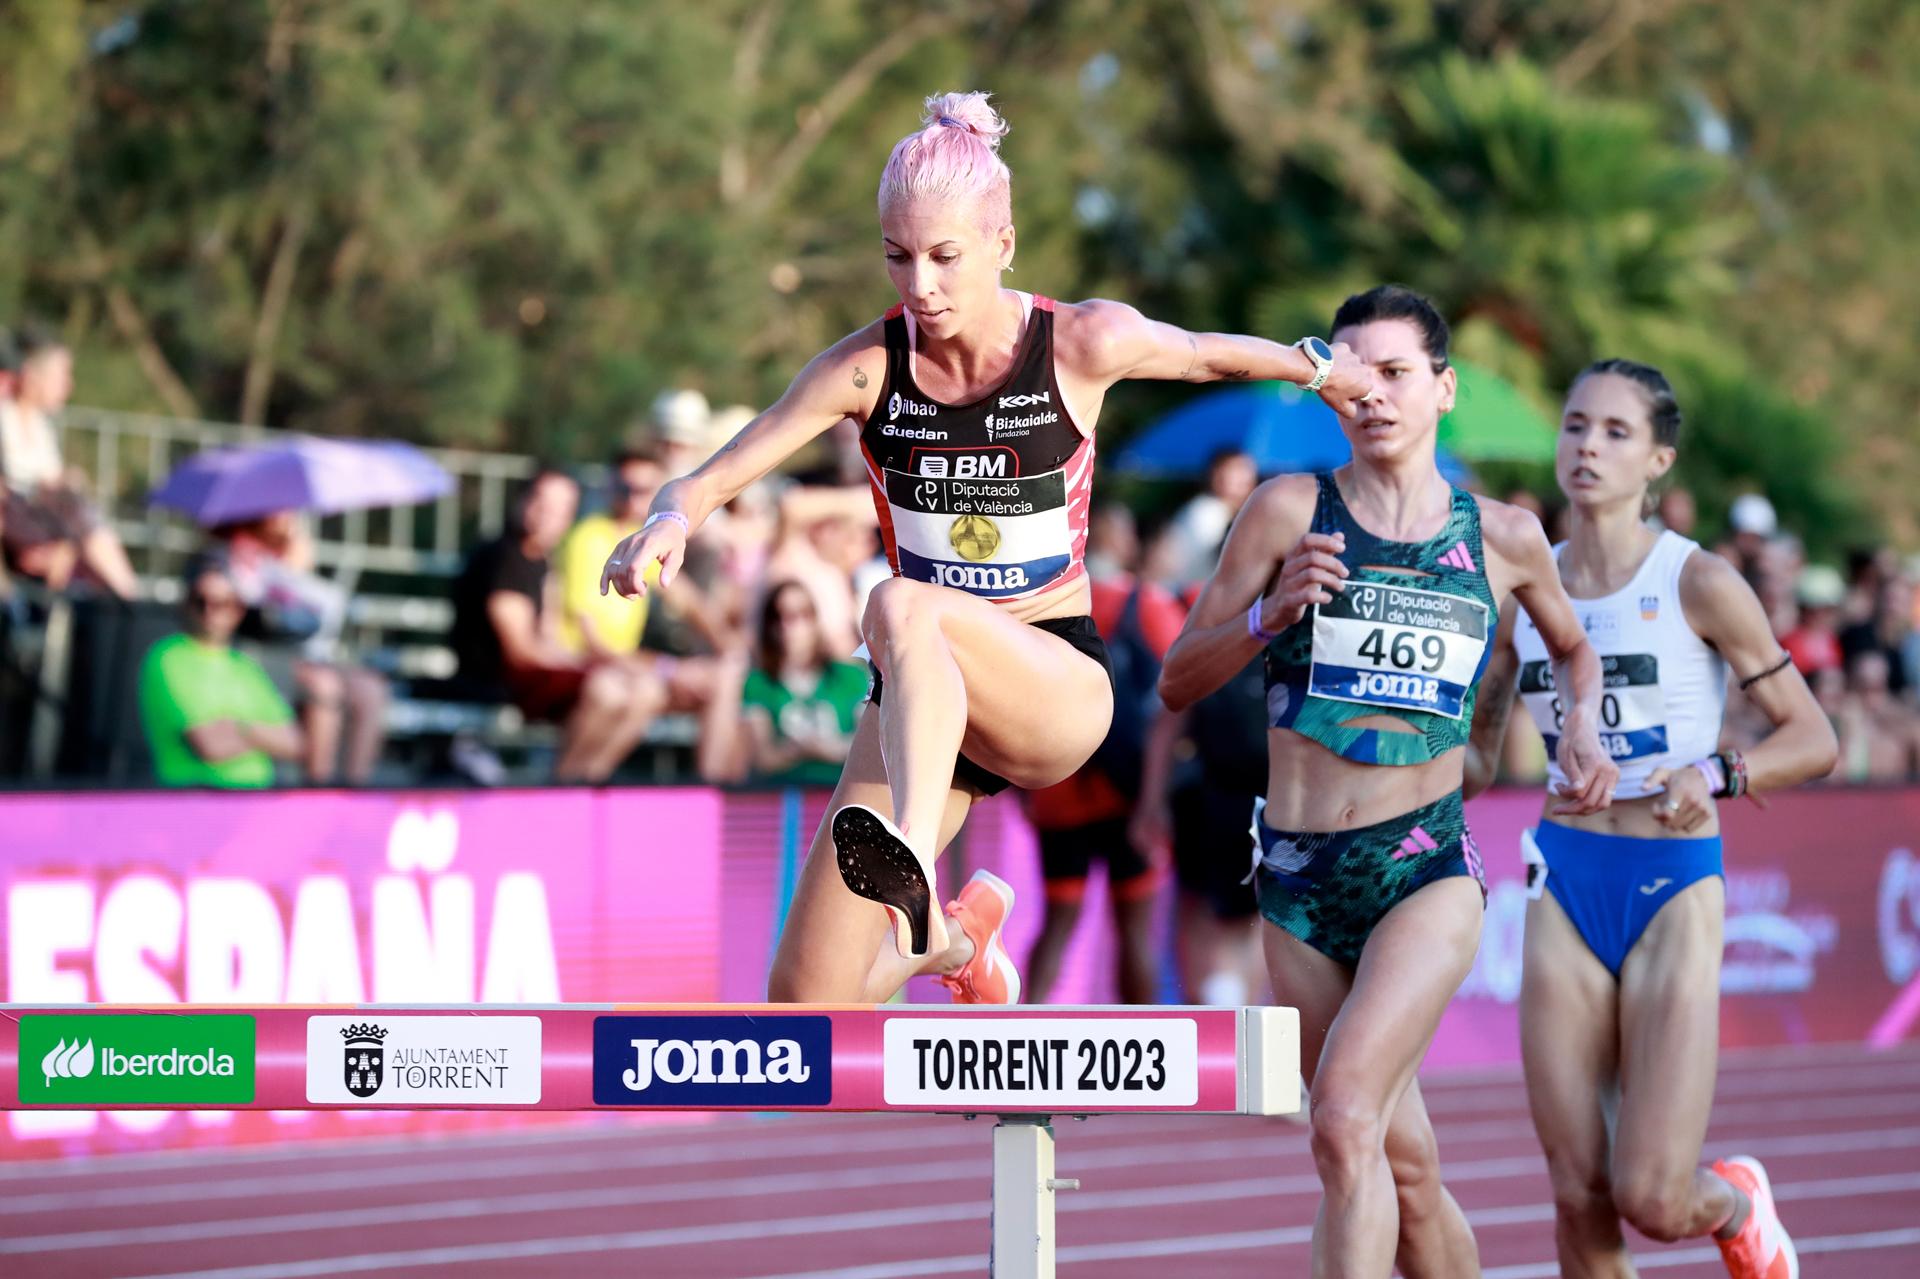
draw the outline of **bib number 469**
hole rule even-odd
[[[1445,661],[1446,652],[1444,639],[1435,633],[1420,637],[1417,651],[1415,645],[1416,635],[1410,631],[1393,632],[1390,639],[1386,629],[1377,627],[1370,631],[1358,648],[1358,654],[1369,659],[1376,668],[1387,665],[1399,670],[1411,670],[1418,664],[1420,670],[1430,674],[1439,670]]]

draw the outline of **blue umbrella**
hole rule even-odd
[[[179,465],[151,495],[153,504],[171,508],[208,527],[254,519],[280,511],[295,510],[328,513],[369,507],[413,505],[435,499],[453,490],[453,478],[421,450],[401,442],[322,439],[298,435],[275,443],[222,448],[198,454]]]
[[[1261,382],[1204,394],[1159,419],[1123,448],[1115,464],[1117,472],[1149,478],[1196,479],[1203,476],[1211,459],[1224,449],[1238,448],[1252,455],[1260,474],[1325,470],[1345,464],[1352,453],[1335,414],[1319,399],[1286,382]],[[1442,450],[1437,458],[1443,474],[1457,482],[1466,472],[1457,460]]]

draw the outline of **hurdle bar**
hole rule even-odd
[[[204,1109],[237,1110],[426,1109],[556,1111],[912,1112],[997,1117],[993,1138],[991,1273],[1009,1279],[1049,1279],[1055,1272],[1055,1193],[1078,1185],[1056,1179],[1053,1117],[1107,1114],[1291,1114],[1301,1108],[1297,1011],[1289,1008],[736,1005],[36,1005],[0,1004],[0,1109]]]

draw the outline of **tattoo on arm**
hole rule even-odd
[[[1219,379],[1225,381],[1244,381],[1251,380],[1253,376],[1251,369],[1241,368],[1220,370]]]
[[[861,369],[856,366],[853,375],[852,381],[857,389],[864,389],[868,386],[869,380],[867,375]]]
[[[1190,331],[1187,335],[1190,349],[1190,359],[1189,364],[1181,376],[1181,381],[1187,381],[1191,379],[1198,361],[1197,340]]]

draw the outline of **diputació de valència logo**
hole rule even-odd
[[[252,1015],[187,1013],[171,1015],[137,1013],[27,1014],[20,1016],[20,1060],[39,1063],[40,1071],[24,1070],[18,1080],[19,1101],[27,1105],[217,1105],[250,1103],[255,1091],[255,1023]]]

